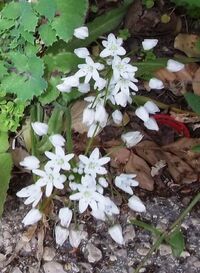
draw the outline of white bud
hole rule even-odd
[[[149,101],[145,103],[144,106],[146,110],[147,110],[149,114],[155,114],[156,112],[160,112],[160,110],[157,105],[153,102],[151,101]]]
[[[139,131],[134,131],[136,132],[129,132],[121,135],[121,138],[124,143],[125,143],[128,148],[130,148],[136,145],[142,140],[143,136]]]
[[[38,122],[35,122],[31,123],[32,128],[37,135],[40,136],[46,135],[48,131],[48,125],[45,123]]]
[[[181,63],[177,61],[170,59],[169,59],[167,63],[167,70],[169,70],[171,72],[177,72],[183,69],[184,68],[184,64]]]
[[[32,225],[38,222],[42,217],[42,216],[41,212],[37,209],[33,208],[33,210],[32,208],[24,218],[22,221],[22,222],[25,226],[30,225]]]
[[[23,161],[22,160],[19,164],[25,168],[29,170],[31,170],[38,169],[40,165],[40,162],[37,157],[33,156],[28,156],[24,158]]]
[[[63,136],[59,134],[54,134],[56,135],[51,135],[49,138],[50,141],[54,147],[58,147],[57,146],[61,147],[65,145],[65,140]]]
[[[74,53],[80,58],[85,58],[90,55],[90,54],[87,48],[83,47],[82,48],[78,48],[74,50]]]
[[[122,113],[118,110],[116,110],[112,113],[112,117],[115,124],[120,125],[122,123],[123,117]]]
[[[94,110],[87,107],[87,108],[84,109],[83,114],[83,123],[88,127],[92,125],[94,121],[95,113],[95,111]]]
[[[109,228],[108,232],[113,240],[117,243],[121,245],[124,244],[124,239],[122,233],[122,227],[118,224],[119,225],[115,225]]]
[[[149,118],[149,114],[145,107],[141,106],[138,108],[137,108],[135,112],[136,116],[137,116],[142,120],[145,122],[146,120],[147,122]]]
[[[159,129],[158,125],[155,119],[153,118],[149,118],[148,121],[144,122],[144,125],[147,129],[152,130],[158,131]]]
[[[158,41],[157,39],[144,39],[142,43],[143,49],[145,50],[149,50],[153,48],[157,45]]]
[[[58,226],[55,227],[55,233],[56,243],[61,246],[63,245],[63,244],[67,239],[69,235],[69,230],[58,225]]]
[[[162,81],[156,78],[151,78],[153,79],[150,79],[149,83],[149,87],[152,89],[158,89],[159,90],[164,88],[164,85]]]
[[[72,219],[72,210],[66,207],[67,208],[61,208],[59,211],[59,218],[62,226],[65,227],[69,227],[70,223]]]
[[[89,35],[88,28],[85,26],[81,26],[83,27],[76,28],[74,31],[74,36],[79,39],[84,39],[88,37]]]
[[[140,199],[140,198],[134,195],[132,197],[128,199],[128,204],[129,208],[137,212],[146,212],[146,208],[145,206]]]

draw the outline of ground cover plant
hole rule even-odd
[[[145,204],[145,193],[163,189],[163,185],[159,184],[163,177],[163,184],[183,188],[192,183],[198,189],[200,159],[199,118],[200,109],[199,60],[199,35],[180,33],[180,23],[174,12],[177,6],[183,6],[193,18],[198,18],[193,12],[198,5],[188,1],[171,1],[177,5],[159,13],[159,22],[150,26],[151,37],[145,36],[138,40],[138,45],[129,46],[128,40],[142,32],[142,24],[137,15],[144,9],[145,20],[155,20],[151,12],[163,5],[162,1],[121,1],[114,7],[105,1],[105,9],[99,6],[98,2],[92,3],[85,0],[79,0],[79,4],[70,0],[11,1],[1,6],[0,17],[1,48],[0,53],[0,168],[0,213],[2,215],[10,182],[15,172],[28,173],[30,178],[27,186],[20,183],[15,193],[30,209],[21,220],[31,235],[44,232],[49,228],[57,246],[64,247],[69,244],[75,252],[89,235],[83,217],[105,222],[107,232],[116,244],[122,247],[125,243],[120,217],[124,207],[136,214],[128,223],[151,232],[156,240],[142,262],[133,271],[138,273],[151,254],[164,242],[172,248],[174,256],[180,256],[185,246],[185,240],[180,228],[184,218],[198,202],[200,198],[198,193],[168,230],[162,230],[141,220],[148,209]],[[178,54],[157,54],[156,50],[160,45],[160,40],[153,31],[161,30],[166,34],[176,25],[174,47],[178,50]],[[2,264],[1,268],[5,268],[15,257],[15,255]],[[136,15],[127,17],[134,10]],[[118,205],[117,198],[123,200]]]

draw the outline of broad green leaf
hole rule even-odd
[[[157,236],[159,236],[163,233],[158,229],[156,228],[152,225],[146,223],[142,221],[135,219],[131,220],[130,219],[130,223],[134,225],[138,226],[148,231],[149,231]]]
[[[122,7],[114,9],[108,12],[104,15],[98,17],[93,21],[87,24],[87,25],[89,32],[89,37],[84,40],[82,40],[75,38],[66,45],[65,49],[71,51],[79,47],[85,47],[87,46],[104,34],[109,32],[114,29],[119,25],[127,11],[128,5],[127,5],[122,6]]]
[[[9,54],[13,66],[17,71],[13,70],[13,72],[3,79],[1,85],[2,89],[8,93],[12,93],[16,94],[18,98],[24,101],[30,99],[32,99],[34,95],[39,96],[43,91],[43,90],[47,88],[47,82],[43,79],[44,69],[43,61],[39,58],[35,56],[26,56],[18,52],[16,53]]]
[[[170,234],[169,238],[166,239],[166,242],[169,243],[172,249],[173,255],[176,256],[180,256],[180,255],[183,251],[185,247],[185,243],[183,235],[181,231],[179,230],[175,230],[174,232]]]
[[[1,142],[0,149],[0,153],[6,152],[8,150],[9,146],[8,137],[8,133],[6,132],[1,132],[0,130],[0,144]]]
[[[21,7],[21,11],[20,22],[22,26],[23,26],[25,30],[30,32],[34,32],[38,22],[38,18],[35,14],[33,10],[31,5],[27,2],[23,2]]]
[[[4,62],[2,61],[0,61],[0,80],[3,79],[4,76],[8,75],[8,73],[6,67],[4,66]]]
[[[50,24],[44,24],[40,26],[39,31],[40,36],[42,40],[45,44],[46,46],[50,46],[51,45],[57,40],[56,35],[56,31],[53,29],[52,28]]]
[[[20,4],[16,2],[13,2],[9,3],[5,6],[1,12],[2,17],[10,19],[14,19],[13,20],[18,18],[19,16],[20,18],[21,13]]]
[[[6,18],[1,18],[0,21],[0,33],[2,33],[9,30],[11,28],[15,25],[15,21],[14,20],[4,19]]]
[[[62,39],[67,42],[68,41],[72,38],[74,31],[74,29],[83,25],[85,18],[86,13],[88,6],[88,1],[86,0],[79,0],[78,2],[73,0],[64,0],[66,1],[60,0],[55,0],[57,7],[57,11],[59,15],[55,17],[52,21],[52,26],[56,31],[57,35]]]
[[[56,1],[54,0],[39,0],[34,7],[35,10],[42,16],[44,16],[50,21],[54,18],[56,10]]]
[[[0,172],[0,205],[0,216],[2,215],[4,203],[5,203],[7,192],[9,186],[10,176],[11,178],[12,163],[12,159],[10,154],[8,153],[4,153],[0,154],[0,167],[1,171]]]
[[[39,98],[39,100],[44,107],[46,104],[50,104],[51,102],[55,101],[60,94],[61,93],[57,90],[56,86],[60,83],[60,78],[58,77],[54,77],[52,76],[48,82],[48,87],[46,91],[45,89],[45,91]]]
[[[34,45],[34,41],[35,39],[33,35],[33,33],[23,30],[23,29],[21,26],[20,32],[21,36],[25,39],[24,40],[32,44],[33,45]]]
[[[185,95],[184,93],[184,96],[188,104],[192,109],[192,110],[198,114],[200,114],[200,96],[197,95],[189,92],[188,91]]]

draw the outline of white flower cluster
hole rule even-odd
[[[89,207],[91,215],[97,219],[104,221],[115,215],[118,215],[120,211],[114,202],[108,196],[104,195],[105,188],[109,187],[109,183],[106,178],[107,172],[105,165],[110,161],[110,157],[101,157],[99,149],[95,148],[91,153],[89,157],[85,155],[79,155],[77,160],[73,154],[65,154],[64,146],[65,140],[61,134],[50,135],[49,139],[53,147],[53,151],[45,151],[46,161],[44,166],[41,170],[39,165],[43,165],[37,157],[33,156],[27,157],[19,164],[29,170],[38,177],[37,181],[33,184],[24,188],[17,192],[17,197],[26,198],[24,203],[27,205],[32,204],[32,208],[24,218],[22,222],[26,225],[33,225],[42,219],[43,214],[40,210],[42,202],[45,198],[53,197],[54,189],[56,189],[55,194],[66,186],[69,192],[68,199],[69,200],[78,202],[79,209],[79,213],[84,213]],[[72,247],[78,247],[82,239],[86,238],[87,234],[81,228],[77,229],[72,222],[73,210],[65,205],[59,212],[58,217],[59,221],[55,228],[55,235],[57,244],[62,245],[69,236],[69,241]],[[145,212],[145,207],[140,199],[133,194],[132,187],[138,186],[138,182],[133,179],[137,175],[131,174],[122,174],[115,177],[115,185],[122,190],[132,196],[128,201],[128,206],[132,209],[138,212]],[[48,134],[48,125],[40,122],[35,122],[31,124],[34,131],[39,137]]]
[[[79,70],[73,75],[63,78],[63,83],[57,85],[58,90],[62,92],[71,92],[72,88],[76,87],[81,93],[87,93],[90,91],[95,91],[97,95],[84,98],[89,103],[83,114],[83,123],[89,128],[88,133],[88,137],[91,137],[97,134],[100,130],[106,126],[108,119],[108,114],[105,108],[106,103],[109,99],[112,104],[124,107],[129,103],[133,102],[131,96],[135,94],[138,90],[137,86],[134,84],[138,81],[135,77],[136,67],[130,64],[130,58],[126,57],[124,58],[120,57],[126,54],[126,52],[122,45],[123,41],[121,38],[116,38],[112,33],[108,35],[107,39],[102,42],[104,48],[99,55],[99,62],[95,62],[92,58],[87,48],[79,48],[74,50],[74,53],[80,58],[84,58],[85,63],[77,65]],[[122,120],[122,115],[120,111],[114,113],[113,120],[119,124]]]

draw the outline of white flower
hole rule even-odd
[[[104,105],[99,103],[96,107],[95,116],[94,115],[95,123],[99,123],[102,128],[106,126],[108,118],[108,113],[106,111],[105,107],[103,106]]]
[[[105,202],[101,203],[99,203],[99,206],[100,210],[104,211],[105,214],[109,216],[112,216],[114,214],[119,214],[119,210],[118,208],[115,204],[109,197],[105,197]]]
[[[177,72],[183,69],[185,65],[177,61],[170,59],[169,59],[167,63],[167,70],[169,70],[171,72]]]
[[[115,225],[109,228],[108,232],[113,240],[117,243],[121,245],[124,244],[124,239],[122,233],[122,228],[121,226],[117,224],[118,225]]]
[[[112,117],[115,124],[120,125],[122,123],[123,117],[122,113],[118,110],[116,110],[112,113]]]
[[[95,136],[99,133],[102,128],[96,123],[93,123],[89,128],[87,135],[88,138],[91,138]]]
[[[126,53],[125,49],[121,46],[123,42],[122,38],[115,38],[114,33],[113,35],[112,33],[108,35],[107,40],[102,41],[103,46],[105,47],[100,54],[100,57],[104,58],[110,56],[125,55]]]
[[[140,118],[140,119],[144,121],[144,122],[149,120],[149,113],[145,107],[143,106],[141,106],[137,108],[135,112],[136,116]]]
[[[65,145],[65,140],[63,136],[59,134],[53,134],[55,135],[51,135],[49,138],[50,141],[54,147],[60,146],[61,147]]]
[[[117,103],[115,104],[119,105],[123,107],[126,107],[127,103],[132,103],[132,100],[130,96],[130,92],[129,94],[127,94],[123,92],[119,92],[115,95],[111,95],[113,96],[114,104]]]
[[[59,211],[59,218],[61,222],[61,225],[68,228],[72,219],[72,210],[66,207],[65,208],[61,208]]]
[[[40,164],[40,162],[37,157],[33,156],[28,156],[24,158],[23,161],[22,160],[19,164],[29,170],[31,170],[39,168]]]
[[[151,117],[146,121],[145,120],[144,125],[147,129],[152,130],[158,131],[159,129],[158,125],[155,119]]]
[[[151,78],[153,79],[150,79],[149,83],[149,87],[152,89],[159,89],[159,90],[164,88],[164,85],[162,81],[156,78]]]
[[[88,83],[80,83],[78,87],[78,91],[85,94],[86,92],[87,94],[90,90],[90,84]]]
[[[85,58],[90,55],[90,54],[87,48],[83,47],[82,48],[78,48],[74,50],[74,53],[80,58]]]
[[[98,180],[98,182],[101,186],[105,188],[108,187],[108,183],[106,179],[104,177],[100,177]]]
[[[100,157],[99,149],[97,148],[95,148],[91,154],[89,158],[84,155],[79,155],[80,162],[81,161],[84,165],[84,170],[85,174],[91,175],[91,176],[95,178],[97,174],[103,175],[107,173],[107,171],[104,166],[103,168],[102,166],[106,164],[110,161],[110,158],[108,157]]]
[[[140,198],[134,195],[132,197],[128,199],[128,204],[129,208],[130,208],[135,211],[138,212],[144,212],[146,211],[146,207],[145,206],[140,199]]]
[[[138,181],[134,180],[133,178],[137,177],[136,176],[135,174],[121,174],[121,175],[116,177],[115,180],[115,185],[119,188],[125,192],[131,194],[132,196],[133,192],[133,191],[131,187],[135,187],[139,185]]]
[[[88,56],[85,60],[86,63],[84,64],[79,64],[78,66],[79,70],[76,74],[77,77],[85,77],[85,83],[90,83],[88,82],[92,79],[91,78],[95,80],[96,81],[98,81],[100,77],[98,71],[100,71],[104,69],[104,65],[99,63],[95,63],[92,59],[92,58]]]
[[[69,239],[70,243],[73,248],[78,248],[79,244],[80,246],[81,241],[87,239],[88,234],[82,229],[82,226],[79,227],[79,229],[75,229],[73,226],[70,228],[69,235]]]
[[[56,169],[59,173],[60,169],[62,169],[67,171],[71,169],[71,167],[69,163],[68,163],[74,156],[74,154],[69,154],[67,155],[66,156],[64,151],[61,147],[57,146],[55,148],[55,154],[51,152],[47,151],[46,150],[45,155],[51,160],[47,162],[46,166],[52,168]]]
[[[142,140],[143,136],[139,131],[135,131],[133,132],[129,132],[121,135],[121,138],[124,143],[125,143],[128,148],[130,148],[136,145]]]
[[[147,110],[149,114],[155,114],[156,112],[160,112],[160,110],[157,105],[153,102],[151,101],[149,101],[145,103],[144,106],[146,110]]]
[[[95,112],[94,109],[89,109],[91,108],[86,107],[83,112],[83,123],[88,127],[92,125],[94,121],[95,116]]]
[[[46,135],[48,130],[48,125],[45,123],[38,122],[35,122],[31,123],[32,128],[37,135],[40,136]]]
[[[100,78],[95,82],[94,87],[96,90],[97,88],[99,92],[100,91],[105,88],[106,84],[107,84],[107,80],[103,79],[104,78]]]
[[[81,184],[77,184],[78,192],[71,195],[70,196],[70,200],[79,200],[79,212],[82,213],[90,206],[93,210],[96,210],[97,208],[97,202],[104,202],[104,198],[101,194],[96,191],[97,190],[96,186],[96,182],[92,176],[86,175],[87,176],[82,176],[81,180]]]
[[[75,75],[71,76],[70,76],[63,78],[62,77],[63,83],[56,86],[59,91],[61,92],[65,92],[69,93],[70,92],[72,87],[78,87],[79,85],[79,78]]]
[[[42,196],[42,194],[41,187],[36,183],[22,189],[16,193],[17,196],[23,198],[27,198],[24,203],[25,204],[27,205],[33,203],[32,206],[33,207],[35,207],[39,202]]]
[[[42,218],[42,214],[38,209],[32,208],[24,218],[22,221],[22,222],[25,226],[30,225],[32,225],[36,223]]]
[[[46,166],[45,165],[44,171],[40,170],[32,170],[34,171],[32,172],[41,177],[37,182],[37,184],[41,186],[46,186],[46,195],[48,198],[51,194],[53,190],[53,187],[55,187],[58,189],[63,189],[64,187],[63,183],[66,181],[66,176],[62,174],[61,174],[55,169],[49,168]]]
[[[63,244],[67,239],[69,235],[69,230],[58,225],[55,228],[55,235],[56,243],[61,246],[63,245]]]
[[[85,26],[81,26],[83,27],[76,28],[74,31],[74,36],[79,39],[84,39],[88,37],[89,35],[88,28]]]
[[[153,48],[157,45],[158,41],[157,39],[144,39],[142,43],[143,49],[145,50],[149,50]]]
[[[118,56],[115,56],[112,62],[113,76],[114,80],[117,81],[121,78],[120,77],[124,78],[125,79],[129,79],[134,76],[135,72],[137,71],[137,67],[135,67],[129,64],[130,60],[131,59],[127,57],[122,59]]]

